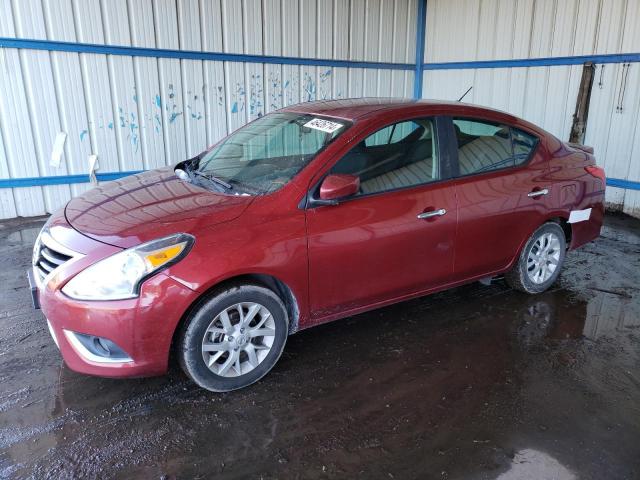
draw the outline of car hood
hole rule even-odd
[[[228,195],[213,192],[179,179],[175,176],[172,168],[168,167],[130,176],[104,184],[70,201],[65,208],[65,215],[68,223],[79,232],[98,241],[120,247],[127,248],[157,238],[180,232],[193,233],[205,228],[235,219],[245,210],[255,197]]]

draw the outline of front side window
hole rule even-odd
[[[460,175],[467,175],[516,166],[526,162],[537,143],[537,138],[520,130],[508,126],[475,120],[461,119],[454,119],[453,123],[457,139],[459,172]]]
[[[228,184],[228,193],[247,194],[262,194],[274,191],[287,183],[310,162],[326,146],[344,132],[349,125],[347,121],[304,114],[285,112],[270,114],[260,118],[231,134],[212,149],[201,156],[191,171],[193,177],[203,182],[208,178],[214,177],[222,181],[217,184]]]
[[[333,167],[330,173],[351,174],[359,177],[361,189],[358,195],[377,193],[431,182],[440,179],[440,172],[434,130],[435,126],[431,119],[418,119],[398,123],[388,126],[370,135],[351,150]]]

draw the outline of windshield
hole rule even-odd
[[[273,113],[260,118],[231,134],[212,149],[199,157],[190,170],[190,176],[208,180],[218,188],[224,189],[233,194],[263,194],[273,192],[287,183],[299,172],[326,146],[344,132],[349,125],[347,121],[340,119],[321,118],[313,115],[294,113]]]

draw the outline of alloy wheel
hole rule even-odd
[[[560,261],[560,240],[555,233],[543,233],[535,241],[529,251],[527,258],[527,274],[530,280],[536,284],[542,284],[549,280],[557,268]]]
[[[255,369],[268,355],[274,342],[275,336],[275,321],[269,310],[259,303],[247,302],[242,302],[226,308],[217,315],[207,328],[202,343],[202,356],[205,363],[210,370],[217,375],[228,378],[241,376]]]

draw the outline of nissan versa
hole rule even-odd
[[[288,335],[308,327],[477,280],[503,275],[511,287],[529,293],[543,292],[557,279],[567,252],[598,237],[603,219],[604,171],[595,164],[592,148],[562,142],[542,129],[506,113],[459,103],[378,99],[302,103],[256,119],[196,157],[173,166],[138,174],[100,186],[73,200],[48,220],[35,243],[30,280],[34,301],[44,312],[52,335],[69,367],[81,373],[116,377],[145,376],[166,373],[172,350],[187,375],[200,386],[213,391],[228,391],[252,384],[272,369],[283,351]]]

